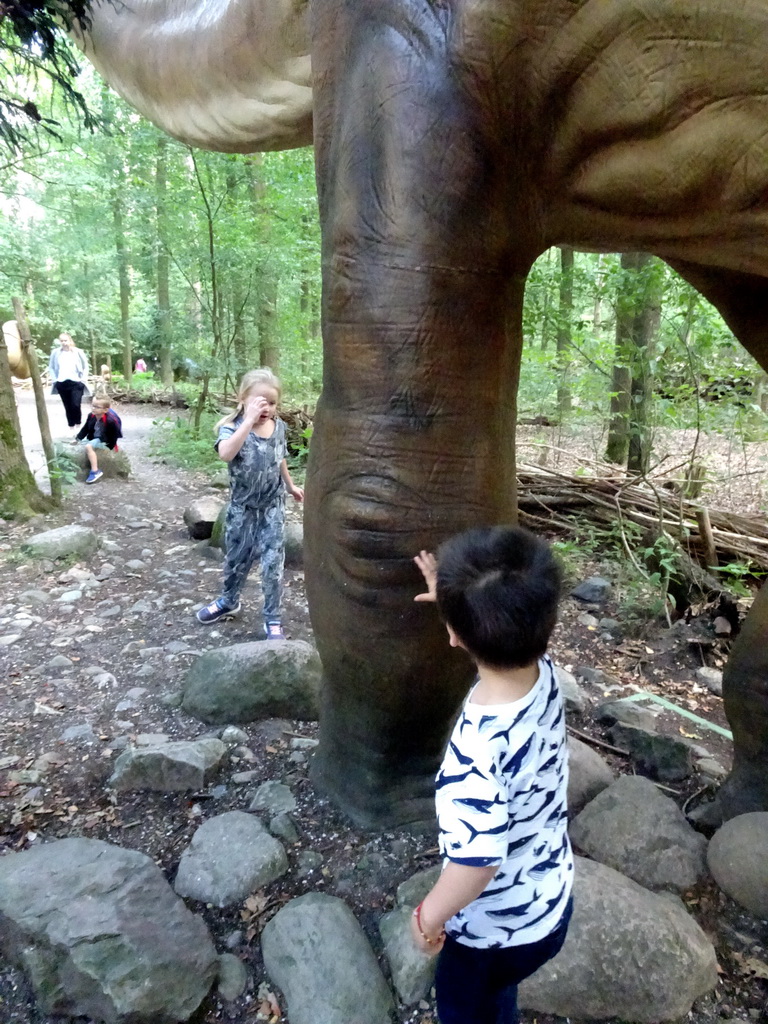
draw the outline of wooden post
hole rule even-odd
[[[705,560],[705,565],[709,568],[715,568],[719,565],[717,552],[715,543],[708,509],[701,507],[696,510],[696,517],[702,542]]]
[[[56,505],[61,504],[62,494],[61,478],[56,461],[36,352],[33,344],[24,306],[18,298],[13,297],[12,301],[21,341],[22,348],[27,360],[33,385],[39,427],[50,478],[51,496]]]

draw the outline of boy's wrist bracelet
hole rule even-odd
[[[412,914],[415,918],[418,931],[424,941],[429,945],[433,945],[439,942],[445,935],[445,929],[441,929],[437,937],[431,939],[424,931],[421,922],[421,909],[423,904],[423,900],[415,909]]]

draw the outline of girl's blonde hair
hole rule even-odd
[[[215,424],[214,430],[217,431],[222,426],[231,424],[243,412],[248,393],[255,387],[259,385],[265,385],[277,391],[279,400],[281,393],[281,386],[278,378],[269,367],[263,367],[246,373],[240,382],[237,394],[237,404],[234,412],[224,417]]]

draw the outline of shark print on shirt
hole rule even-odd
[[[458,942],[477,948],[496,948],[536,942],[550,934],[559,922],[569,898],[573,879],[573,858],[567,834],[566,798],[568,775],[564,710],[555,672],[549,657],[539,662],[539,677],[529,693],[516,702],[490,706],[473,704],[470,692],[454,729],[436,780],[436,803],[441,849],[446,861],[481,867],[498,864],[499,868],[483,894],[447,922],[446,929]]]

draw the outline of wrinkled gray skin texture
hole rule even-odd
[[[515,516],[514,434],[524,279],[537,256],[553,243],[604,251],[647,251],[664,258],[716,305],[746,348],[768,369],[768,232],[766,228],[768,161],[768,0],[371,0],[134,0],[95,8],[87,51],[103,74],[130,102],[177,138],[213,149],[241,151],[287,148],[314,142],[323,240],[324,388],[317,412],[307,484],[306,571],[311,616],[324,669],[325,694],[315,778],[359,823],[379,825],[424,819],[431,813],[431,780],[452,715],[472,675],[471,665],[447,644],[432,607],[411,600],[421,586],[411,556],[471,525],[510,522]],[[764,641],[739,644],[725,674],[725,700],[736,743],[736,766],[724,789],[725,816],[768,807],[768,597],[756,602],[748,635]]]

